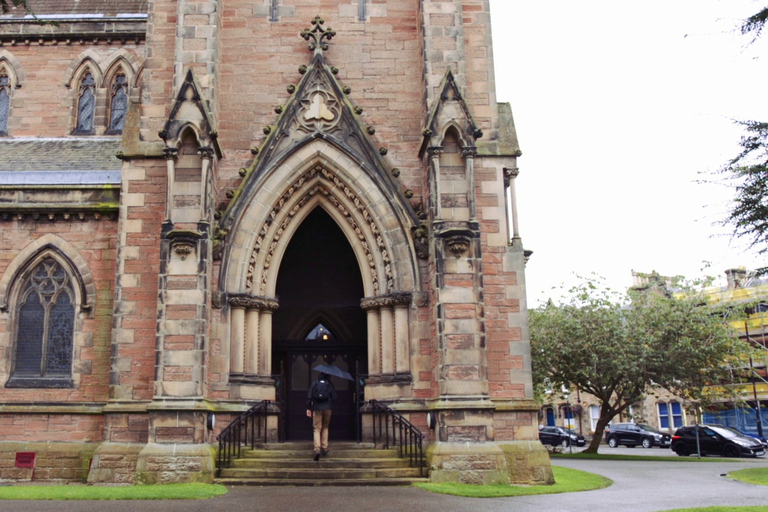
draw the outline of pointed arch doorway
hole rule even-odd
[[[312,439],[311,421],[306,415],[307,392],[311,383],[319,374],[311,369],[318,364],[333,364],[355,375],[357,367],[361,373],[367,373],[367,332],[366,313],[361,309],[360,301],[364,296],[362,276],[356,256],[345,234],[323,208],[318,206],[304,220],[293,235],[281,261],[276,284],[276,294],[281,304],[273,319],[273,351],[272,368],[286,368],[286,395],[285,432],[288,440]],[[334,404],[330,435],[332,440],[352,440],[357,436],[355,383],[334,377],[333,382],[337,391],[337,400]]]

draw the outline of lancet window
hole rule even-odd
[[[46,257],[35,266],[22,282],[14,310],[15,326],[15,346],[13,370],[6,387],[35,387],[39,388],[68,387],[72,385],[73,344],[76,300],[71,278],[59,262],[50,257]]]
[[[96,82],[92,73],[89,72],[84,74],[81,80],[79,88],[77,111],[77,121],[75,133],[80,134],[92,134],[94,130],[94,119],[96,98],[95,93],[95,88]]]

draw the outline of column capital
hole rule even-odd
[[[504,176],[504,181],[505,187],[509,187],[512,180],[518,177],[519,173],[519,168],[503,168]]]
[[[230,306],[238,308],[244,308],[250,310],[256,310],[268,312],[273,312],[279,308],[279,302],[277,299],[246,295],[230,295],[227,299]]]

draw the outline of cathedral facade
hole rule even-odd
[[[537,439],[537,406],[533,400],[524,277],[525,252],[517,228],[515,181],[519,151],[510,105],[496,103],[489,0],[36,0],[29,3],[37,19],[17,7],[0,20],[0,479],[85,480],[92,482],[211,481],[215,472],[216,436],[237,416],[262,400],[271,403],[270,442],[306,439],[311,433],[303,408],[316,364],[334,364],[357,379],[338,382],[332,439],[365,439],[365,401],[378,400],[404,415],[425,434],[432,480],[542,482],[551,477],[547,456]]]

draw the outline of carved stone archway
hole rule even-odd
[[[374,382],[410,381],[410,334],[409,314],[412,295],[418,283],[416,256],[407,226],[397,209],[363,168],[331,143],[316,139],[290,155],[260,180],[251,197],[238,199],[246,202],[235,222],[229,238],[232,242],[224,252],[221,281],[233,307],[230,314],[231,338],[230,374],[238,380],[242,374],[246,382],[258,384],[270,373],[272,311],[280,305],[274,294],[280,262],[292,236],[309,213],[316,208],[323,208],[342,230],[354,252],[361,270],[365,296],[361,303],[368,317],[368,366]],[[251,306],[243,303],[249,300],[255,303]]]

